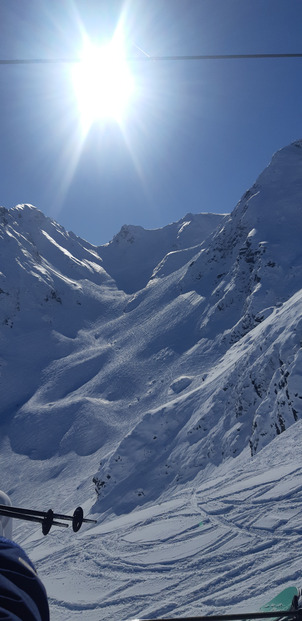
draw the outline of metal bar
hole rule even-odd
[[[215,615],[192,617],[174,617],[155,619],[137,619],[134,621],[242,621],[252,619],[261,619],[266,618],[277,619],[290,619],[298,621],[301,621],[302,617],[302,608],[301,610],[291,611],[273,611],[267,612],[245,613],[240,613],[219,615]]]

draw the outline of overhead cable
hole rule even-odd
[[[223,60],[246,59],[256,59],[291,58],[302,58],[302,53],[259,53],[257,54],[225,54],[203,55],[182,55],[160,56],[151,56],[150,55],[125,57],[127,62],[138,62],[161,61],[186,61],[209,60]],[[82,63],[82,58],[36,58],[34,59],[0,59],[0,65],[45,64],[67,64]]]

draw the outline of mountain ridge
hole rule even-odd
[[[281,306],[296,294],[301,283],[301,254],[297,245],[293,248],[292,229],[296,231],[296,243],[300,236],[299,200],[302,193],[301,172],[301,141],[276,153],[271,163],[240,201],[231,215],[188,214],[178,222],[159,230],[145,231],[140,227],[125,226],[108,245],[97,248],[75,236],[31,206],[17,206],[13,211],[2,210],[2,258],[8,252],[7,271],[1,278],[3,349],[2,379],[9,378],[10,368],[5,359],[10,343],[19,351],[16,375],[24,394],[14,394],[11,405],[6,398],[11,442],[14,450],[42,460],[77,445],[79,454],[87,455],[99,450],[106,455],[106,482],[101,474],[95,476],[95,484],[102,498],[119,482],[111,473],[119,449],[132,438],[150,417],[150,410],[156,412],[161,428],[167,407],[172,412],[169,418],[177,419],[177,401],[194,386],[195,394],[200,394],[193,407],[199,413],[191,415],[192,405],[185,408],[187,413],[176,426],[180,435],[182,427],[195,426],[188,421],[212,416],[213,404],[206,415],[205,394],[216,394],[214,387],[208,388],[207,369],[218,368],[228,351],[264,323],[274,335],[269,317],[279,318]],[[270,433],[261,429],[261,407],[254,395],[242,410],[250,411],[247,426],[238,423],[233,455],[249,444],[252,455],[263,442],[260,437],[272,437],[300,418],[299,397],[286,397],[289,413],[283,416],[277,403]],[[265,401],[266,393],[279,364],[276,356],[273,362],[265,362],[264,367],[271,365],[272,373],[265,379],[246,380],[258,399]],[[212,444],[223,446],[218,419],[216,425],[217,439],[213,430],[205,442],[207,459],[222,460],[226,450],[212,450]],[[24,372],[24,362],[28,351],[32,351],[34,364],[42,369],[33,382],[31,370]],[[140,257],[147,257],[148,266],[139,274],[131,269]],[[227,438],[237,423],[226,411]],[[109,442],[108,447],[98,434],[88,433],[88,420]],[[35,338],[45,341],[43,354],[29,342]],[[234,402],[242,403],[240,382],[237,376]],[[290,221],[283,222],[288,203],[291,209]],[[115,272],[123,283],[121,290],[111,275]],[[163,375],[155,391],[152,376]],[[125,259],[130,247],[132,256],[125,272]],[[148,282],[141,289],[133,284],[138,274],[138,282]],[[202,358],[205,371],[195,373]],[[153,257],[154,239],[158,244],[157,255]],[[13,290],[5,290],[10,276]],[[179,477],[174,468],[168,467],[175,478]],[[289,374],[288,364],[282,375]],[[20,346],[20,334],[25,347]],[[121,415],[126,406],[127,416]]]
[[[114,236],[113,240],[103,246],[98,247],[98,252],[102,258],[104,267],[114,278],[119,288],[123,289],[127,293],[134,293],[145,287],[152,275],[153,271],[166,255],[174,251],[188,249],[202,244],[224,218],[224,214],[194,214],[189,213],[177,222],[169,224],[160,229],[147,230],[137,226],[129,225],[124,225],[118,234]]]

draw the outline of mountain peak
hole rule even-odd
[[[17,218],[21,218],[29,220],[36,220],[36,222],[41,222],[47,219],[51,220],[45,216],[43,212],[36,207],[30,204],[19,204],[9,210],[10,215],[15,219]]]
[[[261,186],[270,186],[271,192],[282,189],[284,194],[293,182],[297,184],[298,182],[300,189],[302,184],[302,177],[301,173],[302,163],[302,140],[298,140],[279,150],[274,154],[270,163],[259,176],[256,182],[256,185]]]
[[[258,241],[265,241],[272,245],[282,243],[287,248],[283,254],[297,254],[302,232],[302,208],[301,204],[302,186],[302,141],[297,141],[278,151],[273,157],[270,163],[257,179],[255,184],[243,197],[233,213],[236,220],[236,225],[247,229],[256,228]]]

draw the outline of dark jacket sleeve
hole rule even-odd
[[[47,596],[45,588],[38,576],[33,565],[21,547],[11,541],[0,537],[0,619],[4,621],[49,621],[49,610]]]

